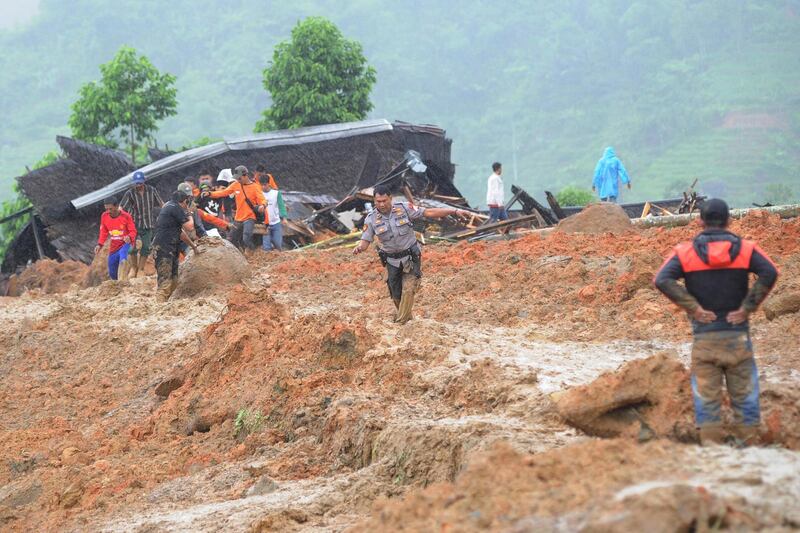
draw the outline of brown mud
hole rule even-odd
[[[654,518],[674,528],[747,528],[800,525],[795,503],[800,496],[800,409],[795,383],[800,372],[800,314],[788,312],[768,321],[760,311],[753,317],[752,332],[761,374],[764,446],[741,450],[724,447],[702,448],[691,442],[691,406],[685,384],[690,334],[686,318],[651,287],[652,275],[674,243],[691,236],[697,227],[596,235],[555,233],[503,242],[428,246],[424,252],[424,275],[413,321],[397,327],[379,263],[370,253],[353,258],[349,249],[258,255],[250,260],[247,278],[223,291],[156,304],[153,276],[49,295],[32,290],[17,298],[0,298],[0,414],[0,529],[12,531],[143,531],[398,530],[625,530],[655,528]],[[796,290],[792,282],[800,273],[800,221],[751,214],[732,229],[757,240],[783,270],[774,297]],[[638,419],[620,413],[632,405],[657,435],[640,445]],[[593,403],[581,404],[579,390],[591,395]],[[678,422],[690,425],[685,434],[674,430]]]
[[[632,224],[629,217],[618,204],[602,202],[589,205],[580,212],[559,222],[556,228],[556,232],[599,234],[608,233],[619,234],[632,230]]]

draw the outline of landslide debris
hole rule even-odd
[[[187,298],[210,294],[216,292],[225,292],[248,276],[250,270],[247,261],[240,251],[229,241],[221,238],[205,237],[198,242],[199,254],[190,253],[186,259],[179,267],[179,280],[178,285],[171,298]]]
[[[347,250],[255,255],[243,283],[209,295],[155,303],[152,278],[47,296],[35,293],[0,300],[0,345],[0,466],[0,530],[225,530],[274,529],[343,530],[370,515],[375,499],[386,497],[366,524],[387,530],[486,529],[535,530],[639,527],[650,515],[675,528],[721,525],[742,529],[796,523],[797,440],[800,430],[797,391],[799,314],[784,314],[768,322],[760,312],[753,316],[752,332],[762,372],[764,440],[788,448],[710,449],[659,439],[637,446],[638,422],[618,423],[611,391],[628,392],[611,377],[598,394],[597,417],[584,422],[625,437],[600,441],[564,423],[549,394],[593,381],[600,372],[649,353],[679,354],[685,363],[690,333],[686,317],[653,289],[650,276],[676,242],[690,238],[697,226],[599,235],[556,233],[502,242],[428,246],[415,320],[400,328],[391,323],[393,309],[378,260],[370,253],[353,258]],[[790,287],[780,285],[800,274],[800,221],[748,216],[731,229],[759,241],[783,271],[775,297]],[[647,393],[638,408],[653,429],[667,433],[690,401],[681,372],[666,361],[659,373],[668,388]],[[260,429],[236,436],[234,419],[244,409],[262,416]],[[632,377],[647,382],[645,369],[652,363],[642,363]],[[730,486],[746,496],[746,503],[731,495]],[[766,515],[765,499],[775,512]]]
[[[618,204],[602,202],[589,205],[580,212],[564,219],[557,224],[556,231],[566,233],[576,233],[599,234],[605,233],[620,234],[632,229],[633,227],[629,217]]]
[[[50,259],[42,259],[32,264],[18,275],[11,275],[8,284],[8,296],[19,296],[27,291],[38,290],[45,294],[53,294],[66,292],[74,286],[82,285],[89,269],[85,264],[75,261],[68,261],[60,262]]]
[[[706,531],[721,527],[742,530],[781,525],[783,517],[759,513],[739,497],[722,495],[679,480],[690,478],[693,470],[691,456],[679,445],[662,440],[639,446],[629,439],[587,442],[535,455],[523,454],[502,443],[474,459],[454,483],[442,483],[410,493],[400,500],[381,499],[376,505],[371,517],[352,529],[354,533],[377,531],[615,531]],[[641,484],[641,489],[626,494],[625,488]],[[649,480],[662,480],[661,484],[655,482],[648,486]]]
[[[651,357],[626,363],[617,372],[605,373],[589,384],[572,388],[555,395],[554,401],[559,414],[571,425],[590,435],[602,437],[631,437],[645,440],[655,437],[667,437],[682,441],[696,441],[692,412],[689,372],[673,354],[662,353]]]

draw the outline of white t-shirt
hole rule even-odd
[[[280,224],[281,220],[280,216],[280,212],[278,204],[278,190],[272,189],[264,193],[265,197],[267,201],[267,211],[270,225]]]
[[[504,189],[501,176],[493,172],[488,179],[486,202],[488,206],[504,206]]]

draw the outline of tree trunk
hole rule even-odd
[[[699,213],[693,213],[670,216],[650,217],[646,218],[632,219],[632,224],[637,227],[643,228],[656,227],[675,227],[684,226],[699,218]],[[755,211],[766,211],[773,214],[777,214],[784,218],[791,218],[800,216],[800,204],[789,205],[758,208],[732,209],[729,216],[734,219],[742,218],[749,213]]]
[[[134,129],[135,128],[131,127],[130,132],[130,137],[131,157],[133,166],[135,167],[136,165],[135,140]]]

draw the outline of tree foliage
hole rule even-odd
[[[0,262],[2,262],[9,245],[14,238],[30,219],[30,214],[25,214],[0,225]],[[15,181],[12,186],[14,194],[12,199],[4,201],[0,205],[0,219],[20,211],[31,206],[30,201],[19,188],[19,184]],[[33,166],[34,170],[47,166],[55,162],[58,158],[58,154],[54,151],[46,154]]]
[[[516,154],[517,184],[541,200],[543,189],[556,191],[570,183],[589,188],[593,168],[605,145],[616,146],[635,184],[625,200],[661,199],[671,182],[698,180],[699,192],[721,194],[735,206],[762,202],[764,183],[797,183],[800,164],[800,53],[800,9],[796,0],[595,0],[544,0],[453,3],[447,0],[429,0],[424,3],[371,0],[293,2],[176,0],[153,7],[152,2],[83,0],[78,2],[40,2],[39,15],[27,26],[14,31],[0,30],[0,199],[11,193],[11,179],[21,167],[52,148],[55,134],[63,133],[71,105],[84,82],[98,78],[97,69],[125,41],[163,70],[179,77],[180,113],[159,123],[158,142],[175,148],[200,137],[239,137],[252,129],[270,103],[262,73],[277,43],[289,39],[293,27],[306,16],[319,15],[332,20],[346,37],[357,40],[380,76],[370,93],[374,117],[441,125],[453,140],[452,157],[457,166],[456,185],[475,204],[483,201],[487,163],[504,160],[510,174],[512,156]],[[771,129],[727,127],[730,117],[767,113],[779,126]]]
[[[263,112],[263,118],[256,123],[255,131],[259,132],[330,123],[337,123],[364,119],[373,106],[370,100],[370,93],[376,81],[376,70],[368,65],[360,44],[353,40],[346,39],[333,23],[322,17],[309,17],[296,25],[292,31],[290,40],[280,43],[275,47],[272,60],[263,73],[263,85],[272,97],[272,106]]]
[[[561,189],[556,195],[556,199],[560,205],[565,207],[574,206],[584,206],[592,202],[595,198],[593,194],[590,190],[571,185]]]
[[[87,83],[79,90],[79,98],[72,106],[72,113],[69,119],[69,125],[75,138],[113,147],[125,146],[135,164],[137,157],[137,146],[153,140],[153,134],[158,130],[157,121],[176,114],[177,102],[176,98],[175,77],[168,73],[160,73],[145,56],[139,56],[132,47],[123,46],[111,61],[100,66],[102,77],[100,81]]]

